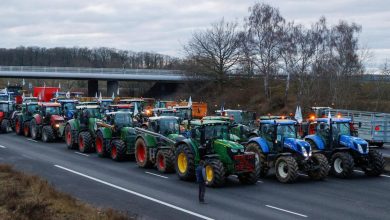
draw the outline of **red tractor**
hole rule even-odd
[[[54,141],[61,136],[59,132],[60,125],[64,122],[64,117],[60,116],[61,110],[61,103],[38,103],[39,108],[37,112],[33,116],[30,123],[30,128],[31,138],[35,140],[40,139],[45,142],[50,142]]]
[[[11,126],[11,122],[10,118],[14,109],[15,105],[10,101],[0,101],[0,133],[7,133],[12,130]]]

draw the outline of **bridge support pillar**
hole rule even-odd
[[[114,92],[115,97],[117,96],[117,92],[119,85],[118,81],[114,80],[109,80],[111,81],[107,81],[107,96],[110,97],[113,95]]]
[[[88,80],[88,97],[95,97],[96,93],[98,92],[98,80]]]

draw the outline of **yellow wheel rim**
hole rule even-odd
[[[180,173],[185,173],[187,171],[188,161],[187,163],[187,158],[185,154],[186,153],[181,152],[183,153],[180,153],[177,160],[178,166]]]
[[[206,168],[206,178],[207,182],[212,182],[214,175],[212,167],[209,165],[207,165]]]

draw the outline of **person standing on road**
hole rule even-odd
[[[205,203],[204,199],[205,195],[206,182],[205,181],[205,169],[204,164],[205,164],[203,160],[200,160],[199,164],[196,169],[196,175],[197,181],[199,185],[199,193],[198,195],[200,204],[201,203]]]

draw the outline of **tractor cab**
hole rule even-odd
[[[29,103],[24,103],[22,106],[22,114],[23,114],[27,116],[31,116],[39,111],[39,107],[38,102],[27,102]]]
[[[137,98],[133,98],[135,99],[124,99],[120,100],[118,104],[132,104],[133,106],[137,105],[138,109],[138,112],[143,112],[144,108],[145,101],[143,99]]]
[[[29,97],[24,97],[23,99],[23,103],[36,102],[38,102],[39,101],[37,97],[31,97],[33,96]]]
[[[43,122],[45,124],[51,124],[51,120],[53,120],[52,116],[54,116],[57,121],[58,119],[58,123],[59,123],[63,121],[63,118],[61,117],[57,117],[60,115],[61,111],[61,104],[57,103],[38,103],[38,110],[36,113],[42,116]]]
[[[191,120],[192,118],[192,107],[188,106],[174,106],[173,109],[176,110],[176,116],[180,118],[182,121],[185,120]]]
[[[168,108],[156,108],[152,110],[152,115],[159,116],[176,116],[177,114],[177,113],[176,109]]]
[[[255,112],[240,110],[225,109],[227,110],[220,111],[222,110],[217,110],[216,113],[218,115],[230,118],[234,123],[248,125],[246,126],[253,125],[255,120],[256,120],[256,114]]]
[[[106,114],[106,120],[105,120],[108,124],[116,126],[117,128],[128,127],[133,127],[133,121],[132,114],[129,112],[111,112]]]
[[[76,111],[76,107],[78,104],[79,103],[78,100],[74,99],[60,99],[56,101],[61,105],[61,115],[63,115],[67,120],[71,119]]]
[[[109,109],[109,106],[113,104],[113,99],[99,99],[98,102],[100,106],[102,112],[104,112]]]
[[[76,117],[81,119],[85,118],[98,118],[98,119],[102,118],[102,116],[100,112],[100,106],[98,105],[80,105],[76,106],[77,113],[75,115]]]
[[[149,120],[149,129],[154,132],[157,133],[167,136],[171,134],[179,134],[181,133],[180,128],[179,118],[172,116],[158,116],[156,117],[150,117]]]
[[[10,99],[9,94],[5,93],[1,93],[3,94],[0,94],[0,101],[8,101]]]
[[[11,113],[15,110],[15,106],[13,102],[9,101],[0,101],[0,119],[2,115],[3,117],[7,115],[7,116],[12,114]]]

